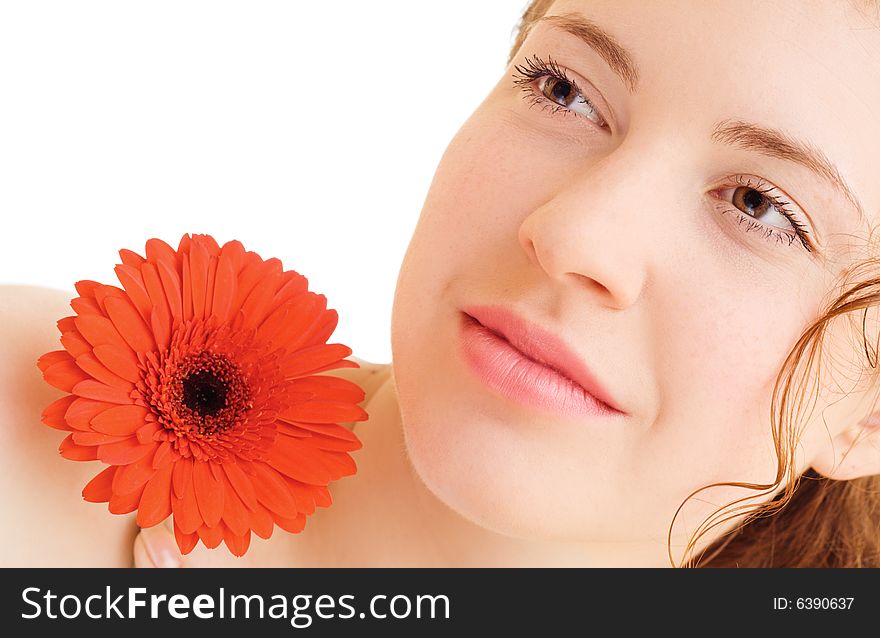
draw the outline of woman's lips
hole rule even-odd
[[[462,312],[460,327],[460,346],[465,360],[473,372],[485,385],[511,400],[526,406],[554,413],[569,418],[582,418],[588,416],[620,416],[625,414],[592,395],[579,384],[555,369],[531,358],[515,347],[498,332],[485,326],[466,312]]]

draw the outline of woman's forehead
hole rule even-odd
[[[880,206],[880,180],[876,179],[877,153],[880,146],[880,26],[870,21],[862,0],[781,0],[771,3],[760,0],[714,0],[710,1],[670,0],[659,3],[619,0],[555,0],[546,15],[584,17],[603,29],[625,50],[638,76],[637,86],[624,88],[624,81],[615,77],[613,59],[606,50],[602,56],[593,55],[589,72],[595,69],[595,60],[604,59],[599,71],[607,84],[615,82],[614,96],[623,96],[643,118],[650,109],[678,123],[678,134],[703,134],[721,120],[746,121],[793,135],[824,154],[859,200],[869,221],[876,223]],[[572,50],[586,50],[576,37],[561,32],[552,18],[534,25],[535,36],[545,41],[549,35]]]

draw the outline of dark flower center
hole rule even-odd
[[[182,380],[183,390],[183,404],[199,416],[213,416],[226,406],[226,399],[228,391],[227,385],[211,370],[199,370],[189,375]]]

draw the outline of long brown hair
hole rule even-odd
[[[844,278],[856,282],[843,287],[843,292],[826,304],[819,316],[803,333],[787,357],[776,379],[771,402],[771,428],[778,462],[776,480],[770,484],[734,482],[713,483],[691,493],[673,516],[667,540],[670,561],[673,567],[880,567],[880,474],[846,481],[827,479],[811,468],[797,474],[795,453],[801,431],[793,426],[804,419],[808,382],[818,390],[820,369],[815,363],[823,351],[823,340],[835,319],[857,318],[860,314],[860,340],[868,368],[876,369],[879,346],[870,344],[866,318],[870,308],[880,308],[880,259],[869,259],[855,264],[844,273]],[[671,548],[672,528],[682,507],[699,492],[717,486],[734,486],[758,492],[720,508],[699,526],[688,542],[682,562],[676,565]],[[536,21],[545,15],[554,0],[531,0],[523,12],[507,62],[513,60]],[[735,517],[741,517],[741,522],[700,552],[700,557],[688,556],[695,549],[701,536]],[[762,503],[748,502],[778,492],[773,498]]]

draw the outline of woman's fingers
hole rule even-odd
[[[163,523],[149,528],[141,529],[134,542],[134,567],[139,568],[157,568],[182,567],[182,557],[172,532]]]

